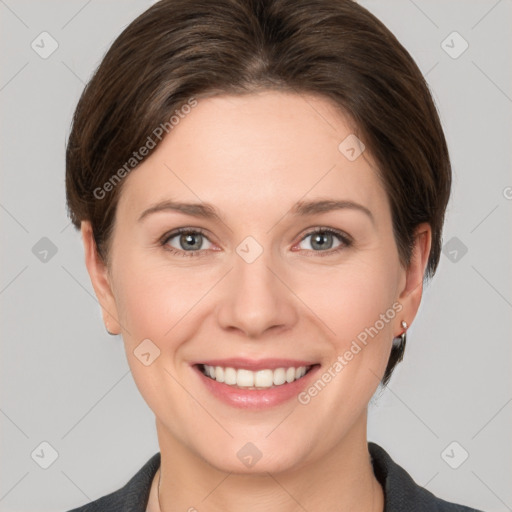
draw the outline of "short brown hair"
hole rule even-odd
[[[425,274],[426,279],[433,277],[440,258],[442,229],[451,186],[451,170],[447,146],[437,111],[427,85],[414,60],[388,29],[368,11],[351,0],[161,0],[135,19],[115,40],[84,90],[76,109],[66,151],[66,190],[69,215],[77,229],[83,219],[91,222],[98,253],[107,263],[110,240],[123,177],[130,170],[126,164],[137,150],[147,144],[157,126],[169,127],[169,119],[194,98],[222,94],[242,94],[267,89],[320,95],[327,98],[352,119],[363,142],[375,159],[390,202],[394,234],[401,262],[406,266],[410,263],[415,227],[427,221],[432,229],[432,244]],[[403,349],[393,346],[382,383],[386,385]]]

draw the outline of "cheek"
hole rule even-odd
[[[124,262],[118,265],[116,300],[120,321],[129,333],[129,338],[150,338],[161,339],[167,336],[177,323],[181,322],[211,286],[210,281],[215,277],[181,267],[171,267],[160,263],[152,264],[149,258],[127,258]]]
[[[123,327],[123,339],[128,362],[135,382],[141,394],[151,409],[157,414],[164,406],[175,412],[180,409],[180,404],[187,403],[189,399],[175,383],[174,378],[181,380],[179,364],[180,346],[188,337],[195,311],[194,307],[211,286],[206,280],[204,275],[200,276],[189,269],[172,267],[135,255],[125,255],[123,259],[118,259],[116,269],[116,301],[119,318]]]
[[[139,258],[133,257],[131,261],[126,260],[124,265],[119,265],[117,279],[118,283],[117,292],[118,314],[123,326],[123,339],[127,358],[138,388],[152,410],[157,411],[161,403],[169,404],[187,402],[187,396],[181,396],[179,386],[173,386],[173,377],[177,379],[188,378],[186,373],[188,365],[183,365],[189,345],[188,341],[194,339],[201,327],[205,325],[205,317],[212,311],[208,293],[222,277],[226,270],[222,268],[214,272],[205,265],[201,269],[155,262],[146,257]],[[144,343],[159,356],[148,366],[144,366],[138,356],[146,351]],[[170,394],[162,392],[166,388]]]
[[[361,332],[372,326],[384,315],[386,320],[392,320],[396,312],[393,308],[396,298],[396,266],[386,264],[384,260],[376,260],[367,265],[363,261],[353,265],[328,268],[301,278],[301,284],[297,283],[298,294],[315,314],[324,321],[330,332],[330,337],[334,337],[342,343],[354,338]],[[391,321],[385,322],[378,321],[379,331],[388,332],[391,328]]]

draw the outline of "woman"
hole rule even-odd
[[[424,279],[434,276],[440,256],[442,227],[451,184],[450,160],[439,118],[426,84],[414,61],[389,31],[366,10],[349,0],[162,0],[129,25],[111,47],[78,103],[67,149],[66,187],[70,217],[82,234],[88,271],[109,333],[122,335],[130,368],[140,392],[155,414],[159,450],[124,487],[75,511],[98,510],[120,511],[233,510],[467,511],[472,509],[442,500],[419,486],[381,447],[366,440],[367,405],[380,383],[385,386],[404,351],[407,331],[419,309]]]

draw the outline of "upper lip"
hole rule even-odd
[[[243,358],[230,358],[228,359],[215,359],[198,361],[192,364],[197,365],[202,365],[226,367],[230,367],[238,369],[245,369],[255,371],[266,369],[271,369],[295,367],[295,368],[312,366],[318,363],[302,360],[269,358],[256,360]]]

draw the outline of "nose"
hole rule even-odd
[[[298,301],[292,290],[287,286],[285,272],[273,262],[269,251],[265,251],[253,262],[249,263],[235,253],[234,258],[234,267],[227,277],[223,287],[221,303],[217,311],[217,320],[224,330],[238,331],[248,338],[258,339],[264,337],[269,330],[274,336],[277,332],[291,329],[298,319],[297,305]]]

